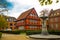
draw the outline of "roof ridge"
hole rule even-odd
[[[31,10],[35,9],[33,8],[29,9],[27,11],[23,12],[22,13],[17,19],[18,20],[26,18],[26,17],[31,11]]]

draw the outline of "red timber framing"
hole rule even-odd
[[[41,21],[37,14],[37,13],[33,7],[32,9],[30,9],[22,13],[17,19],[17,26],[19,30],[41,30]]]

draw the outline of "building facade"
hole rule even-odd
[[[53,30],[60,30],[60,9],[56,9],[58,10],[52,10],[50,11],[48,23],[49,25],[48,29]]]
[[[15,30],[16,28],[16,18],[14,17],[7,17],[8,26],[7,29],[10,30]]]
[[[4,17],[7,23],[7,27],[2,27],[1,30],[15,30],[16,28],[16,19],[17,18],[13,17],[2,15],[3,17],[3,19]]]
[[[17,24],[16,25],[19,30],[41,30],[41,22],[39,21],[41,21],[37,14],[37,13],[33,7],[32,9],[30,9],[22,13],[17,19]]]

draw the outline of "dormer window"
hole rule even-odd
[[[58,16],[60,13],[57,13]]]

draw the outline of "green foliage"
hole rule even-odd
[[[0,39],[2,36],[2,32],[0,32]]]
[[[27,30],[26,33],[28,35],[36,34],[40,34],[41,32],[41,30]]]
[[[8,27],[8,24],[6,20],[3,16],[0,16],[0,28],[7,27]]]
[[[39,0],[40,4],[43,6],[44,5],[48,5],[53,3],[53,0]],[[58,1],[60,0],[56,0],[56,3],[60,2]]]
[[[4,33],[13,34],[20,34],[20,33],[19,29],[18,31],[3,31],[1,30],[0,32]]]
[[[60,31],[58,30],[48,30],[48,33],[51,34],[56,35],[60,35]]]
[[[4,33],[13,34],[17,34],[26,33],[28,35],[36,34],[40,34],[41,32],[41,30],[22,30],[10,31],[4,31],[0,30],[0,32]]]

